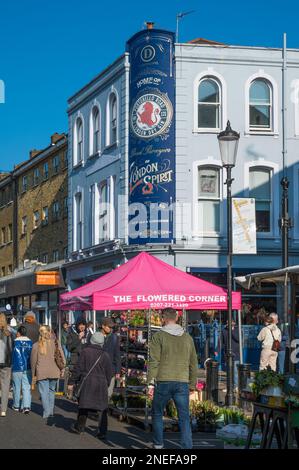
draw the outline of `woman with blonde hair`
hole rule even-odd
[[[13,340],[12,335],[10,330],[9,330],[5,314],[1,313],[0,316],[0,375],[1,397],[1,411],[0,416],[5,418],[7,409],[9,395],[9,391],[11,378],[11,366],[12,360]]]
[[[51,328],[47,325],[42,325],[39,330],[39,340],[33,345],[31,357],[31,362],[32,376],[35,378],[41,398],[43,409],[43,418],[47,419],[54,416],[54,411],[55,393],[58,380],[62,373],[62,371],[57,362],[57,351],[65,364],[65,361],[62,349],[58,341],[51,336]]]

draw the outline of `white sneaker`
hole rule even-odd
[[[2,417],[6,417],[6,412],[1,412],[0,416]]]
[[[165,447],[162,445],[157,445],[153,444],[153,448],[159,450],[157,449],[162,449]]]

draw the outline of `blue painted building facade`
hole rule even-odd
[[[227,118],[234,129],[241,133],[236,167],[233,171],[233,195],[237,197],[252,197],[256,198],[258,255],[238,255],[233,258],[234,272],[239,275],[260,270],[274,269],[281,266],[281,242],[278,221],[280,215],[281,195],[280,181],[283,174],[282,145],[283,141],[282,114],[282,72],[283,58],[282,49],[232,46],[198,40],[174,46],[175,111],[171,119],[175,128],[175,213],[171,213],[173,220],[173,238],[147,239],[129,243],[128,207],[130,180],[130,152],[129,141],[133,115],[130,91],[130,71],[132,60],[129,50],[69,100],[69,203],[71,216],[69,220],[69,260],[66,264],[67,280],[70,290],[112,269],[139,252],[146,250],[173,265],[218,284],[226,285],[226,198],[225,173],[222,168],[217,138],[217,134],[226,127]],[[299,201],[299,50],[287,50],[286,99],[286,139],[287,145],[286,170],[290,183],[290,213],[294,221],[294,227],[290,233],[290,264],[299,264]],[[272,286],[261,294],[246,294],[244,302],[268,309],[281,310],[281,295]],[[155,34],[155,29],[144,32],[144,47],[151,44],[151,35]],[[146,142],[155,148],[157,141],[153,138]],[[149,65],[155,58],[146,52]]]

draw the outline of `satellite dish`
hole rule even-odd
[[[7,304],[5,308],[6,308],[7,311],[11,311],[11,305],[9,304]]]

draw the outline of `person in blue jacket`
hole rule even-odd
[[[31,406],[31,386],[32,378],[30,361],[32,348],[33,345],[31,340],[26,336],[27,332],[26,327],[22,325],[18,328],[14,345],[12,357],[12,371],[13,393],[13,404],[12,409],[15,411],[20,411],[25,414],[29,414]],[[22,402],[20,408],[21,395],[22,391]]]

